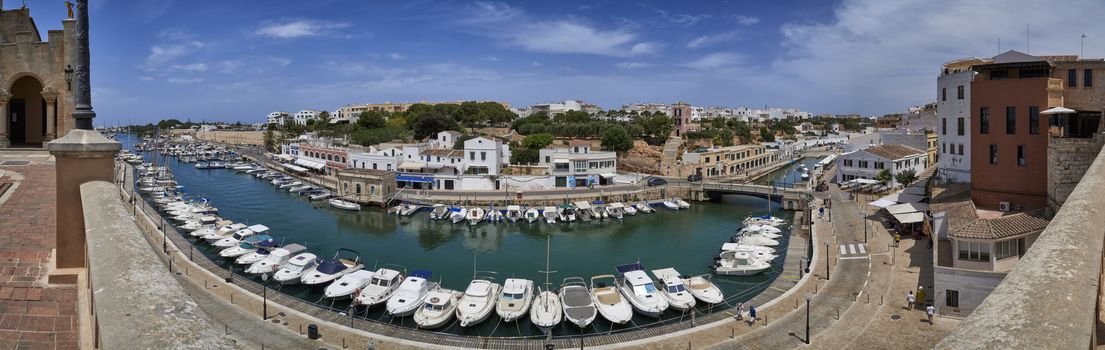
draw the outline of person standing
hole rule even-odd
[[[912,291],[908,291],[906,298],[907,304],[907,310],[912,310],[913,306],[916,301],[916,298]]]
[[[916,295],[917,296],[916,301],[919,309],[920,305],[925,305],[927,300],[925,292],[923,286],[919,286]]]
[[[928,321],[932,326],[933,324],[933,320],[935,308],[932,304],[928,304],[926,308],[926,313],[927,315]]]
[[[757,319],[757,312],[755,307],[750,305],[749,310],[749,322],[750,326],[754,326],[755,323]]]
[[[743,303],[740,303],[737,308],[737,310],[735,318],[737,321],[741,321],[743,319],[744,307]]]
[[[894,247],[899,247],[901,237],[900,233],[895,233],[895,236]]]

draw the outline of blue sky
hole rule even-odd
[[[468,1],[237,1],[91,0],[94,104],[101,124],[153,121],[166,118],[257,122],[272,110],[295,111],[306,108],[333,110],[345,104],[388,101],[501,100],[518,106],[575,98],[613,109],[625,103],[686,101],[697,105],[760,106],[790,106],[817,113],[852,113],[877,114],[901,111],[935,97],[935,75],[941,63],[966,56],[994,56],[1000,37],[1003,49],[1025,50],[1025,24],[1031,24],[1031,54],[1078,54],[1080,34],[1086,33],[1086,57],[1105,57],[1105,1],[1071,0],[1057,8],[1046,1],[868,0],[808,1],[536,1],[514,2]],[[65,7],[59,3],[32,2],[31,9],[41,31],[59,28]]]

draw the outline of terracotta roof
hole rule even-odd
[[[591,144],[589,141],[585,140],[578,139],[574,139],[570,141],[569,144],[573,146],[580,145],[585,145],[589,146]]]
[[[904,145],[896,144],[884,144],[877,146],[869,147],[863,150],[863,151],[891,160],[895,160],[914,155],[924,155],[925,152]]]
[[[944,212],[948,221],[949,235],[954,238],[995,240],[1014,237],[1043,230],[1047,226],[1049,221],[1045,219],[1041,210],[1011,214],[992,219],[982,219],[978,217],[976,209],[970,198],[969,186],[963,185],[953,185],[952,187],[934,189],[936,194],[933,198],[931,206],[933,212]]]

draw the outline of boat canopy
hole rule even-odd
[[[664,281],[666,284],[670,282],[667,280],[679,281],[680,277],[679,273],[673,268],[666,268],[662,269],[652,270],[653,275]]]
[[[623,208],[624,206],[624,204],[619,202],[617,202],[609,205],[610,208]]]
[[[334,259],[332,260],[325,260],[318,265],[317,271],[322,273],[329,274],[335,274],[348,268],[340,260]]]
[[[585,201],[574,202],[575,207],[582,210],[589,210],[591,207],[590,203],[589,203]]]
[[[468,287],[465,292],[466,295],[477,297],[483,297],[488,295],[490,291],[490,283],[482,280],[472,281]]]
[[[533,283],[528,280],[522,279],[511,278],[504,281],[503,289],[503,293],[510,294],[517,294],[524,293],[528,284]]]
[[[592,201],[592,204],[604,204],[605,202],[601,200],[596,200]]]
[[[626,280],[631,284],[635,286],[646,285],[651,285],[652,281],[643,270],[636,270],[632,271],[629,271],[624,274]]]
[[[624,274],[631,271],[643,271],[644,269],[643,265],[638,262],[637,263],[627,264],[617,266],[616,269],[619,274]]]

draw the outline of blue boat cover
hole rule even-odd
[[[323,261],[317,266],[317,271],[322,273],[329,274],[334,274],[341,271],[345,270],[347,267],[338,260],[336,259],[328,259]]]
[[[621,265],[617,266],[616,269],[619,274],[623,274],[627,272],[640,270],[644,270],[643,265],[638,262],[636,263]]]
[[[600,200],[596,200],[591,203],[593,204],[604,204],[604,201]]]
[[[275,241],[270,239],[271,240],[268,240],[262,241],[257,244],[260,247],[273,247],[277,245]]]
[[[431,278],[433,273],[431,271],[425,270],[414,270],[410,275],[410,276],[422,278],[427,280]]]
[[[261,255],[266,255],[270,254],[270,251],[268,249],[260,248],[255,252]]]

